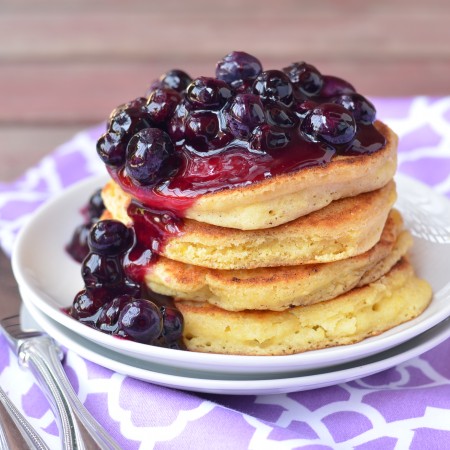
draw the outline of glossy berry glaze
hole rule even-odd
[[[243,52],[232,52],[219,61],[216,68],[216,77],[200,77],[193,80],[181,70],[170,71],[150,86],[146,97],[136,99],[115,109],[109,119],[106,132],[99,140],[97,149],[111,176],[121,187],[144,205],[158,209],[168,209],[181,217],[200,195],[248,185],[282,174],[290,173],[309,167],[325,165],[337,154],[344,155],[370,154],[384,147],[385,139],[373,126],[376,112],[374,106],[356,91],[348,82],[332,76],[323,76],[315,67],[305,63],[295,63],[281,70],[263,70],[261,63],[254,57]]]
[[[88,239],[89,232],[91,228],[100,218],[105,208],[101,195],[101,189],[100,189],[93,193],[89,200],[87,205],[82,209],[81,213],[85,221],[77,227],[74,232],[71,240],[66,247],[66,250],[76,261],[81,263],[88,253],[89,252]]]
[[[151,84],[146,96],[120,106],[111,113],[106,132],[98,141],[97,151],[113,179],[133,197],[127,212],[134,226],[128,228],[116,221],[100,221],[93,225],[101,214],[88,215],[85,224],[78,228],[68,250],[80,262],[83,258],[82,271],[85,287],[75,298],[69,314],[83,323],[107,333],[144,343],[180,348],[183,320],[171,300],[148,291],[144,281],[145,273],[161,252],[167,237],[182,233],[184,213],[200,195],[253,184],[275,176],[329,163],[335,155],[369,154],[384,148],[385,138],[374,128],[375,108],[346,81],[332,76],[324,76],[314,67],[305,63],[295,63],[282,70],[263,70],[260,62],[254,57],[242,52],[232,52],[217,63],[216,77],[200,77],[193,80],[182,70],[172,70]]]
[[[108,334],[146,344],[150,344],[179,349],[184,349],[181,339],[183,327],[183,319],[179,311],[174,307],[172,299],[150,292],[142,281],[142,273],[126,269],[136,263],[130,254],[137,249],[135,233],[133,227],[128,228],[120,222],[113,220],[100,220],[91,227],[87,235],[88,251],[81,265],[81,271],[85,287],[75,296],[72,306],[65,311],[79,322]],[[144,267],[138,261],[137,267]]]

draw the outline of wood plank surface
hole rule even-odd
[[[335,59],[372,59],[385,60],[423,57],[428,59],[449,56],[448,39],[448,14],[422,12],[409,15],[406,22],[403,13],[342,15],[327,10],[319,14],[306,12],[275,16],[263,15],[252,18],[256,23],[250,27],[246,16],[222,16],[215,21],[199,17],[189,25],[189,18],[176,16],[167,21],[163,14],[139,14],[132,12],[114,13],[94,12],[89,15],[82,13],[25,13],[21,15],[6,13],[0,17],[0,57],[11,61],[28,59],[63,60],[109,60],[117,58],[132,60],[148,58],[154,55],[167,60],[190,60],[193,54],[194,60],[214,58],[235,48],[242,48],[244,41],[246,48],[261,56],[275,56],[287,58],[301,49],[301,58],[324,57]],[[9,38],[19,26],[22,31],[12,42]],[[423,28],[427,30],[418,40],[417,36]],[[299,15],[303,23],[298,26]]]
[[[318,66],[323,73],[332,73],[350,79],[366,95],[441,95],[450,91],[450,2],[442,0],[361,2],[356,0],[305,2],[284,0],[275,4],[271,1],[258,0],[215,2],[200,0],[181,2],[170,0],[164,2],[132,0],[126,2],[74,0],[67,2],[52,0],[4,0],[0,5],[0,89],[5,90],[0,107],[1,132],[8,126],[25,125],[83,126],[101,120],[115,105],[142,93],[150,81],[169,68],[182,67],[193,75],[213,73],[215,61],[232,49],[244,49],[258,56],[266,67],[281,67],[295,60],[305,60]]]
[[[216,60],[220,58],[217,56],[209,62],[177,64],[170,61],[146,63],[89,63],[41,64],[37,63],[19,64],[10,64],[0,70],[0,86],[8,86],[9,94],[3,101],[4,108],[0,109],[0,124],[66,124],[76,123],[83,125],[103,120],[115,106],[143,94],[152,81],[171,68],[181,67],[193,76],[213,74]],[[415,94],[438,95],[450,91],[450,77],[444,77],[440,74],[450,74],[450,60],[438,61],[432,64],[423,64],[419,71],[416,61],[398,61],[393,64],[381,64],[375,60],[362,63],[357,61],[346,62],[325,60],[314,58],[307,60],[319,67],[323,73],[338,75],[352,81],[359,91],[371,96],[402,96]],[[282,67],[299,58],[286,60],[262,59],[265,67],[272,68]],[[407,82],[399,73],[409,78]]]
[[[26,125],[14,123],[9,125],[0,125],[1,159],[0,170],[0,181],[7,180],[13,180],[19,177],[23,173],[25,169],[38,163],[40,159],[47,155],[50,151],[69,139],[80,130],[80,124],[68,125],[54,125],[50,124],[34,125]]]
[[[307,59],[315,58],[341,61],[358,60],[362,61],[373,60],[384,62],[413,59],[435,60],[450,57],[449,39],[450,35],[449,19],[450,9],[448,3],[438,2],[438,6],[433,7],[434,0],[422,9],[409,8],[406,2],[391,2],[393,8],[378,10],[364,6],[355,7],[354,2],[334,2],[325,7],[305,10],[300,7],[304,2],[288,2],[292,6],[274,8],[271,2],[243,2],[235,9],[217,10],[207,6],[203,9],[186,9],[174,14],[159,10],[142,12],[131,7],[127,10],[108,8],[103,11],[68,11],[54,10],[4,11],[0,16],[0,58],[4,61],[118,61],[176,61],[180,63],[213,60],[233,49],[244,48],[262,58],[287,60],[293,57]],[[380,3],[386,6],[387,0]]]

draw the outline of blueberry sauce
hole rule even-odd
[[[145,205],[156,208],[168,208],[179,216],[183,216],[186,209],[192,205],[196,197],[202,194],[223,190],[224,186],[246,186],[276,175],[290,172],[315,165],[324,165],[330,161],[335,153],[334,149],[324,143],[302,142],[301,148],[296,148],[302,153],[300,158],[295,152],[277,150],[259,151],[255,150],[246,154],[242,154],[242,147],[229,146],[224,153],[203,155],[192,152],[180,152],[182,163],[177,175],[164,183],[157,186],[137,186],[123,168],[119,171],[110,171],[112,178],[126,191]],[[255,130],[252,137],[255,146],[262,147],[269,145],[275,145],[281,141],[280,147],[301,141],[300,136],[292,136],[293,142],[286,138],[285,133],[272,130],[266,130],[262,127]]]
[[[125,256],[124,263],[124,268],[129,277],[134,280],[142,283],[146,272],[151,265],[155,262],[161,253],[168,237],[181,234],[183,230],[184,221],[170,210],[158,210],[149,208],[145,206],[137,201],[133,200],[128,207],[127,212],[133,223],[133,227],[136,238],[134,246],[131,249]]]
[[[80,211],[84,219],[82,224],[78,225],[73,234],[71,240],[66,247],[66,251],[71,255],[74,260],[81,263],[88,253],[89,252],[88,241],[87,243],[89,232],[93,224],[97,222],[105,209],[101,196],[101,191],[100,189],[93,193],[88,202],[88,204]]]
[[[184,213],[200,196],[228,189],[240,188],[274,177],[330,163],[335,155],[363,155],[377,152],[385,146],[385,139],[374,126],[376,111],[371,102],[358,93],[350,83],[337,77],[322,75],[313,65],[298,61],[280,70],[264,70],[259,59],[244,52],[231,52],[216,64],[216,77],[199,77],[194,79],[179,69],[170,70],[151,84],[146,95],[119,106],[110,114],[106,131],[97,142],[97,152],[114,181],[134,198],[126,210],[134,225],[128,228],[115,220],[98,221],[102,211],[97,195],[85,212],[85,223],[77,228],[67,250],[82,266],[84,289],[77,294],[68,314],[89,326],[118,337],[144,343],[181,349],[182,343],[183,318],[171,299],[149,291],[145,284],[145,273],[161,253],[168,237],[183,233]]]
[[[81,265],[81,272],[85,287],[75,297],[71,307],[64,311],[80,322],[90,327],[117,337],[141,343],[180,349],[184,348],[181,338],[183,329],[183,319],[180,312],[175,307],[171,298],[158,295],[148,290],[143,281],[143,271],[152,259],[152,252],[148,249],[143,251],[149,257],[134,259],[134,253],[139,252],[134,227],[128,227],[116,220],[100,220],[91,227],[87,239],[89,250]]]
[[[322,75],[314,66],[303,62],[294,63],[281,70],[263,70],[261,63],[253,56],[242,52],[232,52],[217,63],[216,78],[200,77],[193,80],[180,70],[170,71],[150,86],[147,103],[139,99],[121,106],[112,113],[105,133],[99,140],[98,153],[105,163],[112,178],[126,191],[145,205],[154,208],[169,208],[181,217],[199,196],[223,190],[246,186],[275,176],[329,163],[335,155],[356,155],[376,152],[385,146],[385,139],[374,127],[376,108],[346,81],[336,77]]]

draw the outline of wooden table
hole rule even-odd
[[[10,181],[80,129],[103,120],[114,106],[143,93],[151,81],[170,68],[181,67],[193,76],[212,74],[217,60],[232,50],[244,50],[260,58],[265,67],[278,68],[294,61],[304,60],[317,66],[322,72],[337,75],[350,80],[360,92],[370,96],[450,95],[450,2],[446,0],[380,0],[369,2],[350,0],[299,1],[295,0],[229,0],[222,2],[207,0],[166,0],[162,2],[143,0],[70,0],[0,0],[0,182]],[[17,302],[16,288],[7,259],[0,251],[1,316]]]

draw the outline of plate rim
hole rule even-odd
[[[77,193],[86,192],[94,186],[101,186],[109,178],[104,174],[87,178],[73,185],[41,206],[19,233],[13,249],[12,260],[13,271],[19,286],[27,286],[32,292],[36,300],[36,307],[49,316],[56,317],[61,325],[75,329],[83,330],[79,334],[90,337],[95,343],[124,352],[136,354],[151,353],[150,358],[159,358],[171,360],[176,356],[178,366],[183,365],[202,364],[208,367],[212,365],[221,370],[236,371],[235,365],[241,364],[245,371],[249,371],[253,366],[258,367],[264,366],[266,371],[278,371],[280,367],[297,366],[306,360],[306,366],[316,368],[324,366],[318,363],[327,355],[327,359],[342,361],[347,361],[355,351],[365,347],[369,352],[364,352],[364,356],[379,351],[380,341],[387,340],[393,342],[386,346],[382,346],[382,350],[392,347],[430,328],[450,314],[450,304],[440,319],[418,322],[423,325],[415,332],[411,330],[416,327],[410,325],[417,319],[396,327],[380,335],[354,344],[317,350],[293,355],[269,356],[228,355],[205,353],[187,352],[150,346],[118,339],[89,328],[66,315],[48,302],[46,296],[51,297],[40,290],[26,272],[22,262],[27,235],[39,219],[43,217],[64,199],[69,198]],[[399,183],[412,183],[424,190],[440,201],[450,210],[450,201],[421,182],[403,174],[397,174],[396,178]],[[357,352],[357,357],[361,357],[361,352]],[[86,202],[85,196],[82,202]]]
[[[305,391],[329,386],[370,376],[405,362],[430,350],[450,337],[450,319],[448,318],[428,330],[401,344],[371,357],[349,363],[351,367],[335,370],[331,368],[324,368],[320,373],[303,375],[299,374],[267,379],[249,379],[241,380],[237,379],[198,378],[152,371],[144,368],[131,365],[119,360],[119,358],[131,360],[135,359],[113,351],[109,351],[116,359],[109,358],[103,354],[105,348],[85,338],[80,343],[80,336],[58,323],[31,304],[25,300],[24,304],[35,320],[38,316],[37,323],[51,329],[50,335],[56,340],[56,336],[66,335],[63,345],[83,358],[108,369],[139,380],[152,383],[169,388],[174,388],[203,393],[235,395],[265,395]],[[66,332],[72,333],[76,336],[76,340],[72,339]],[[365,364],[364,359],[376,359]],[[93,350],[85,346],[83,342],[94,348]],[[60,327],[59,333],[54,331]],[[384,359],[383,354],[389,354]],[[407,347],[406,351],[401,348]]]

